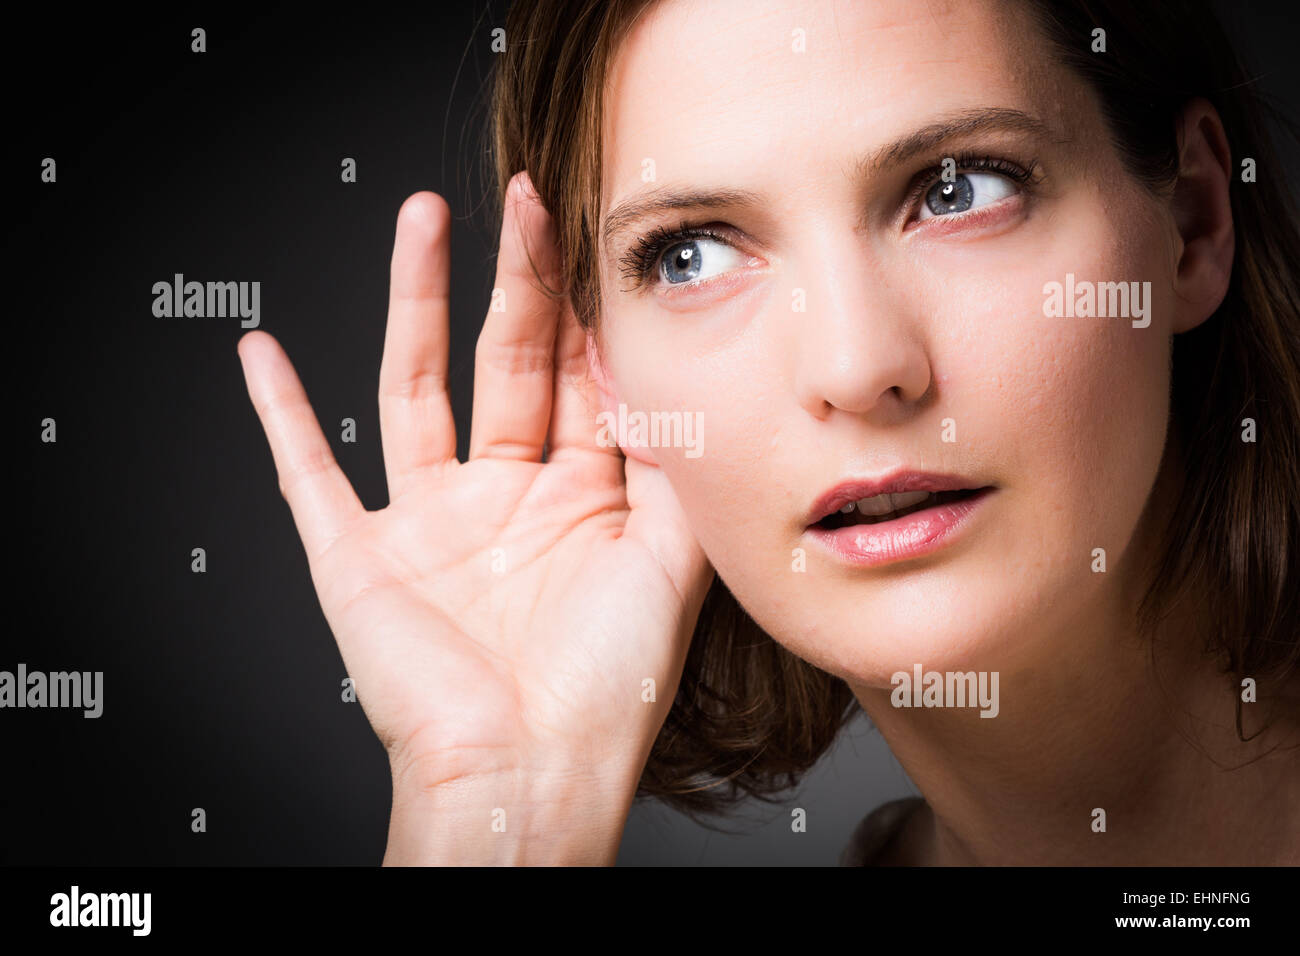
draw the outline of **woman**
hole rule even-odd
[[[449,208],[438,195],[416,193],[399,212],[379,397],[390,506],[366,513],[335,463],[289,361],[265,332],[249,333],[239,350],[326,616],[394,774],[387,863],[611,863],[637,790],[694,812],[717,811],[739,796],[779,794],[816,760],[861,706],[926,798],[885,808],[856,833],[844,861],[919,864],[1259,864],[1300,862],[1300,777],[1295,749],[1300,392],[1295,221],[1245,85],[1208,12],[1149,2],[1136,12],[1085,2],[844,3],[521,0],[510,11],[494,89],[494,154],[505,205],[495,292],[478,342],[469,459],[460,463],[446,389]]]

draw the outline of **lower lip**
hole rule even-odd
[[[974,515],[994,489],[985,488],[964,499],[924,509],[893,520],[866,525],[853,525],[832,530],[810,527],[807,532],[844,562],[857,566],[878,566],[931,554],[954,540],[971,521]]]

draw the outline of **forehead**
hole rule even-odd
[[[966,109],[994,107],[1023,110],[1054,126],[1065,109],[1059,73],[1037,46],[1043,43],[1020,4],[984,0],[811,0],[795,3],[784,0],[658,0],[637,21],[617,51],[608,76],[603,118],[602,214],[621,198],[653,181],[764,188],[763,177],[799,170],[790,182],[812,183],[820,173],[844,175],[858,157],[938,117]]]

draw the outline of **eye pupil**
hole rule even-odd
[[[676,253],[665,258],[663,268],[664,277],[668,282],[677,284],[689,281],[699,274],[701,267],[700,262],[699,247],[697,241],[691,241],[674,247]],[[668,251],[673,253],[673,248]]]
[[[929,209],[935,215],[965,211],[972,206],[974,195],[974,190],[967,175],[959,174],[953,182],[944,182],[932,187],[926,197],[926,202]]]

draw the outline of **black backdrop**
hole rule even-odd
[[[104,714],[95,720],[70,711],[4,710],[5,852],[11,862],[162,863],[368,863],[382,856],[389,798],[387,760],[358,706],[339,700],[344,668],[324,622],[260,426],[247,397],[235,346],[243,331],[237,318],[155,318],[151,286],[179,272],[199,281],[261,281],[261,327],[278,337],[294,361],[341,462],[368,509],[386,504],[376,399],[394,221],[401,200],[421,187],[446,194],[458,217],[453,245],[456,414],[468,421],[473,339],[490,292],[495,248],[475,159],[482,119],[489,44],[472,44],[479,7],[427,4],[423,14],[271,10],[243,20],[211,10],[67,20],[48,7],[8,40],[36,56],[8,86],[17,136],[6,150],[20,213],[10,221],[11,369],[34,374],[19,396],[19,524],[13,555],[11,608],[26,611],[4,637],[0,669],[104,671]],[[190,53],[192,27],[207,29],[207,53]],[[208,834],[191,833],[190,810],[206,809]],[[39,421],[56,419],[57,443],[39,442]],[[40,161],[56,158],[57,183],[39,182]],[[345,416],[357,421],[357,443],[337,441]],[[357,160],[357,183],[339,181],[343,157]],[[190,571],[195,547],[206,549],[207,573]]]
[[[9,544],[9,619],[0,637],[0,669],[104,671],[104,715],[89,721],[73,710],[0,711],[0,853],[8,864],[373,864],[383,856],[389,797],[387,762],[359,707],[339,700],[344,669],[319,608],[288,510],[278,493],[269,450],[246,394],[234,346],[243,331],[237,318],[155,318],[151,286],[178,273],[202,281],[261,281],[261,327],[277,336],[293,359],[341,463],[368,509],[386,503],[375,398],[386,308],[388,260],[397,208],[410,192],[429,187],[448,197],[455,215],[451,384],[464,457],[470,408],[473,344],[490,292],[496,243],[480,171],[490,29],[504,20],[500,4],[423,4],[411,11],[266,8],[246,18],[218,11],[69,15],[51,4],[11,12],[6,53],[8,364],[17,414],[11,420],[17,535]],[[878,740],[853,739],[848,769],[821,773],[800,805],[825,807],[830,823],[797,847],[790,841],[788,808],[772,811],[764,836],[714,837],[657,808],[635,810],[619,862],[831,862],[858,816],[911,787]],[[1265,89],[1296,103],[1291,5],[1242,6],[1229,19],[1246,28]],[[205,27],[209,52],[190,53],[190,30]],[[339,182],[343,157],[358,161],[358,183]],[[355,418],[358,442],[341,443],[338,422]],[[205,808],[209,832],[191,833],[190,811]],[[41,443],[39,422],[56,419],[58,442]],[[40,182],[40,162],[57,160],[57,184]],[[191,572],[191,550],[206,550],[207,572]]]

